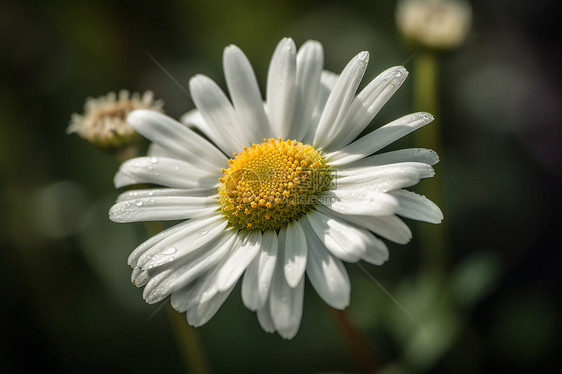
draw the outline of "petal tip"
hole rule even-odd
[[[426,112],[422,112],[421,114],[424,120],[428,123],[434,121],[434,116],[431,114]]]
[[[366,62],[368,62],[369,58],[369,52],[367,51],[362,51],[356,56],[358,60]]]
[[[154,113],[154,112],[149,110],[143,109],[139,109],[131,112],[127,117],[127,123],[129,123],[134,128],[144,121],[148,115]]]

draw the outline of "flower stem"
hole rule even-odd
[[[195,329],[187,324],[185,315],[178,313],[169,304],[167,307],[168,314],[183,362],[188,372],[194,374],[209,374],[212,372],[205,353],[201,343],[199,335]],[[137,146],[131,146],[116,155],[117,160],[121,163],[129,159],[137,156],[138,150]],[[161,222],[147,221],[145,225],[146,230],[150,236],[154,236],[163,230],[164,226]]]
[[[176,312],[169,303],[167,307],[168,314],[180,353],[185,366],[188,372],[194,374],[208,374],[212,372],[208,361],[201,343],[201,340],[196,329],[188,325],[184,314]],[[150,236],[153,236],[162,231],[164,228],[161,222],[150,222],[145,222],[145,226]]]
[[[167,306],[168,313],[177,342],[185,365],[189,372],[195,374],[207,374],[211,373],[210,367],[202,346],[198,332],[192,327],[188,325],[184,314],[176,312],[170,305]]]
[[[413,96],[413,103],[415,111],[423,111],[432,113],[436,119],[429,125],[414,132],[415,144],[432,149],[440,155],[441,145],[441,134],[439,118],[438,92],[439,82],[439,63],[437,54],[433,51],[423,50],[416,55],[413,62]],[[424,268],[437,276],[443,275],[447,263],[445,247],[445,233],[443,224],[439,225],[430,225],[423,223],[419,233],[419,242],[422,248],[422,260],[425,264]],[[432,200],[443,209],[440,173],[437,173],[435,177],[424,181],[419,186],[419,192]]]
[[[377,368],[373,356],[373,351],[364,337],[357,328],[346,310],[337,310],[333,308],[329,308],[333,318],[338,326],[346,344],[357,365],[358,372],[364,374],[373,374],[377,372]]]

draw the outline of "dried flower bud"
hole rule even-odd
[[[462,0],[400,0],[397,5],[396,18],[399,30],[408,41],[426,48],[444,50],[453,49],[461,45],[465,40],[471,25],[472,15],[471,5],[467,2]]]
[[[113,91],[105,96],[101,96],[97,98],[88,98],[86,101],[83,115],[74,113],[71,118],[71,123],[67,129],[67,133],[76,133],[81,137],[85,139],[95,146],[105,151],[114,152],[118,152],[142,139],[140,135],[127,123],[127,117],[130,112],[137,109],[147,109],[162,112],[163,101],[159,100],[154,100],[152,91],[145,91],[142,96],[136,92],[131,95],[127,90],[121,90],[117,96]]]

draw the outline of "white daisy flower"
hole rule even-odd
[[[411,239],[411,231],[398,216],[435,223],[441,222],[442,214],[438,207],[426,198],[403,189],[435,174],[432,167],[439,159],[433,151],[419,148],[374,154],[392,142],[432,121],[430,113],[416,113],[402,117],[356,140],[381,108],[406,79],[407,72],[401,65],[384,71],[355,95],[368,63],[368,52],[361,52],[352,59],[339,76],[323,71],[323,48],[318,42],[308,41],[297,51],[293,40],[285,37],[277,46],[269,67],[265,105],[249,60],[238,47],[232,45],[225,48],[223,63],[230,99],[209,77],[198,75],[190,80],[190,91],[197,109],[185,115],[185,121],[205,134],[208,139],[163,114],[142,110],[131,113],[128,120],[135,129],[153,142],[149,155],[124,162],[115,177],[115,187],[151,183],[165,188],[129,191],[119,196],[109,215],[114,222],[185,220],[145,241],[129,257],[134,285],[145,287],[143,296],[148,303],[156,303],[170,296],[172,305],[178,312],[186,312],[188,322],[195,327],[205,324],[217,311],[242,277],[242,300],[250,310],[255,311],[263,329],[291,340],[298,331],[302,314],[305,274],[324,301],[334,308],[343,309],[349,305],[351,284],[343,262],[363,261],[379,265],[388,260],[388,249],[381,237],[403,245]]]

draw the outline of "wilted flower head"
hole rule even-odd
[[[104,96],[100,96],[97,98],[88,98],[85,103],[83,115],[74,113],[71,118],[71,122],[67,130],[68,133],[76,133],[81,137],[85,139],[95,146],[106,151],[117,151],[125,147],[142,139],[140,136],[126,121],[128,114],[137,109],[147,109],[160,112],[163,105],[162,100],[153,100],[153,93],[146,90],[142,96],[135,91],[132,95],[126,90],[121,90],[117,96],[113,91]]]
[[[469,31],[472,17],[471,5],[467,2],[462,0],[400,0],[397,5],[396,16],[398,27],[401,32],[406,39],[413,43],[427,48],[436,49],[452,49],[461,45],[464,41]]]

